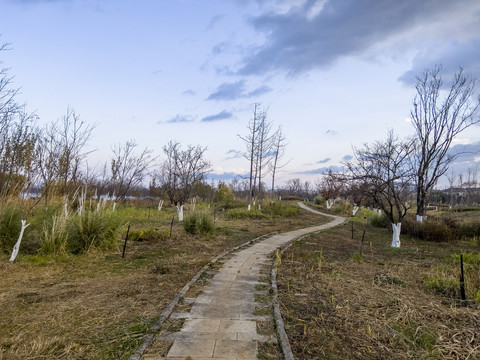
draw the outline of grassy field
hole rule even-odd
[[[421,241],[402,235],[402,246],[399,250],[390,248],[392,235],[390,230],[371,227],[362,217],[354,219],[354,240],[351,233],[352,221],[334,229],[305,238],[291,246],[282,256],[281,265],[278,270],[279,299],[292,349],[297,359],[480,359],[480,245],[477,237],[447,242],[431,242]],[[460,274],[459,255],[464,252],[467,303],[460,301],[459,280]],[[480,210],[464,212],[457,212],[447,215],[463,221],[479,221]],[[361,241],[364,229],[366,234],[362,246]]]
[[[118,248],[113,251],[93,251],[80,255],[62,254],[55,256],[51,255],[25,254],[22,247],[15,263],[9,263],[7,254],[0,256],[0,359],[126,359],[142,341],[143,337],[165,307],[200,268],[212,258],[226,250],[263,234],[308,226],[320,223],[318,216],[298,209],[294,203],[284,206],[267,206],[252,219],[243,218],[242,212],[237,210],[230,217],[228,211],[197,205],[199,211],[211,216],[215,214],[214,233],[205,235],[187,233],[180,224],[175,223],[170,237],[170,225],[175,213],[173,208],[166,208],[159,212],[155,209],[136,207],[120,207],[116,210],[123,220],[122,235],[118,240]],[[131,224],[131,235],[149,240],[128,241],[125,258],[121,257],[127,224]],[[187,208],[186,217],[190,214]]]

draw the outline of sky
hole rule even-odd
[[[205,155],[212,165],[211,179],[222,180],[249,173],[249,163],[244,156],[246,146],[239,137],[247,135],[255,103],[260,103],[275,128],[281,126],[287,142],[283,167],[275,180],[281,185],[296,177],[315,183],[328,168],[335,169],[352,157],[354,147],[386,138],[387,132],[393,129],[401,138],[412,136],[414,131],[409,119],[415,92],[415,77],[427,69],[441,64],[446,85],[459,66],[472,76],[480,78],[480,1],[471,0],[196,0],[0,0],[0,43],[9,43],[10,50],[0,53],[0,60],[14,78],[13,86],[21,88],[17,101],[26,103],[27,111],[37,113],[41,125],[59,119],[70,106],[86,122],[97,125],[88,146],[93,152],[89,158],[89,167],[99,166],[110,158],[113,146],[133,139],[138,145],[138,152],[147,147],[161,158],[162,148],[171,140],[179,141],[183,146],[196,145],[207,147]],[[455,140],[455,149],[467,149],[468,153],[459,158],[454,169],[458,174],[480,165],[480,126],[469,128]]]

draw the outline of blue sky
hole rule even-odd
[[[337,166],[352,154],[352,146],[384,138],[390,128],[403,137],[414,133],[408,119],[415,91],[413,87],[415,76],[427,68],[442,63],[446,79],[461,66],[469,73],[480,78],[480,3],[476,0],[404,0],[319,0],[136,0],[0,0],[0,42],[11,42],[11,50],[0,55],[21,92],[18,98],[45,123],[60,118],[69,105],[86,121],[98,124],[89,146],[96,151],[90,157],[91,165],[108,160],[113,145],[134,139],[140,148],[149,147],[161,156],[161,148],[170,140],[209,147],[206,155],[213,165],[213,177],[219,179],[225,174],[247,174],[250,165],[241,155],[246,148],[237,135],[245,135],[255,101],[268,109],[268,116],[275,126],[281,125],[287,139],[286,160],[291,160],[278,176],[279,183],[298,177],[314,182],[325,169]],[[480,130],[478,126],[467,129],[455,143],[475,151],[480,148]],[[470,154],[459,161],[458,173],[480,163],[480,154]]]

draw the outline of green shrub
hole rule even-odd
[[[326,206],[326,199],[321,195],[317,195],[314,200],[315,205],[324,206]]]
[[[201,215],[200,220],[199,228],[201,234],[212,234],[214,231],[214,223],[212,217],[205,213]]]
[[[11,253],[14,246],[17,240],[21,230],[21,224],[22,216],[21,209],[17,206],[13,204],[9,204],[4,208],[0,210],[0,251],[7,254]]]
[[[344,214],[346,214],[350,215],[351,213],[351,206],[348,202],[341,200],[337,200],[331,208],[330,211],[331,211],[335,214],[339,215]]]
[[[69,251],[74,254],[82,253],[86,253],[94,249],[98,249],[102,250],[113,249],[118,245],[117,241],[121,222],[120,218],[113,212],[107,211],[85,211],[81,216],[77,215],[71,216],[68,220],[67,228],[68,234],[68,242],[67,246]]]
[[[372,226],[379,228],[387,228],[389,224],[389,221],[387,217],[382,213],[381,215],[375,214],[374,214],[369,217],[369,221]]]
[[[203,235],[213,233],[214,229],[213,219],[209,215],[205,213],[201,214],[195,212],[184,218],[183,225],[186,232],[195,235],[199,233]]]
[[[228,206],[232,201],[233,201],[234,197],[232,190],[230,187],[222,183],[221,183],[216,191],[215,190],[214,201],[217,203],[222,203]]]

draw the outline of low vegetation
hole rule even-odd
[[[233,219],[217,207],[197,204],[195,214],[191,208],[186,209],[186,218],[195,217],[198,221],[198,231],[191,233],[175,220],[177,211],[172,207],[165,207],[160,211],[148,203],[137,203],[132,206],[127,204],[116,207],[114,212],[110,206],[102,212],[86,212],[82,216],[70,214],[65,222],[62,206],[32,213],[26,218],[30,224],[17,258],[13,263],[8,262],[11,245],[17,240],[19,230],[13,220],[10,227],[2,227],[3,234],[11,234],[11,239],[0,257],[0,305],[2,309],[0,320],[0,359],[37,359],[41,358],[86,359],[127,359],[141,341],[161,312],[182,288],[209,260],[226,250],[264,234],[318,224],[318,216],[297,209],[295,202],[279,206],[285,213],[296,212],[297,216],[282,217],[265,212],[262,219]],[[25,210],[17,209],[0,218],[4,219],[19,219],[27,214]],[[130,229],[124,259],[122,256],[128,225]],[[104,224],[113,222],[117,228],[114,233]],[[97,246],[97,241],[106,238],[105,246]],[[114,244],[107,240],[116,233]],[[208,226],[202,225],[202,218],[208,219]],[[201,230],[213,226],[213,232]]]
[[[451,238],[445,238],[443,242],[427,241],[408,235],[402,235],[402,246],[398,250],[390,247],[390,229],[370,225],[369,219],[359,212],[353,221],[329,231],[313,235],[298,241],[283,254],[281,264],[278,268],[279,297],[287,331],[295,357],[299,359],[343,359],[347,358],[366,359],[382,358],[397,359],[463,359],[480,357],[479,329],[480,313],[480,246],[477,235],[470,236],[464,235]],[[465,283],[467,301],[462,301],[460,294],[460,256],[463,252]],[[443,214],[454,219],[463,227],[472,227],[471,221],[462,223],[458,214]],[[361,242],[364,229],[365,237]]]

